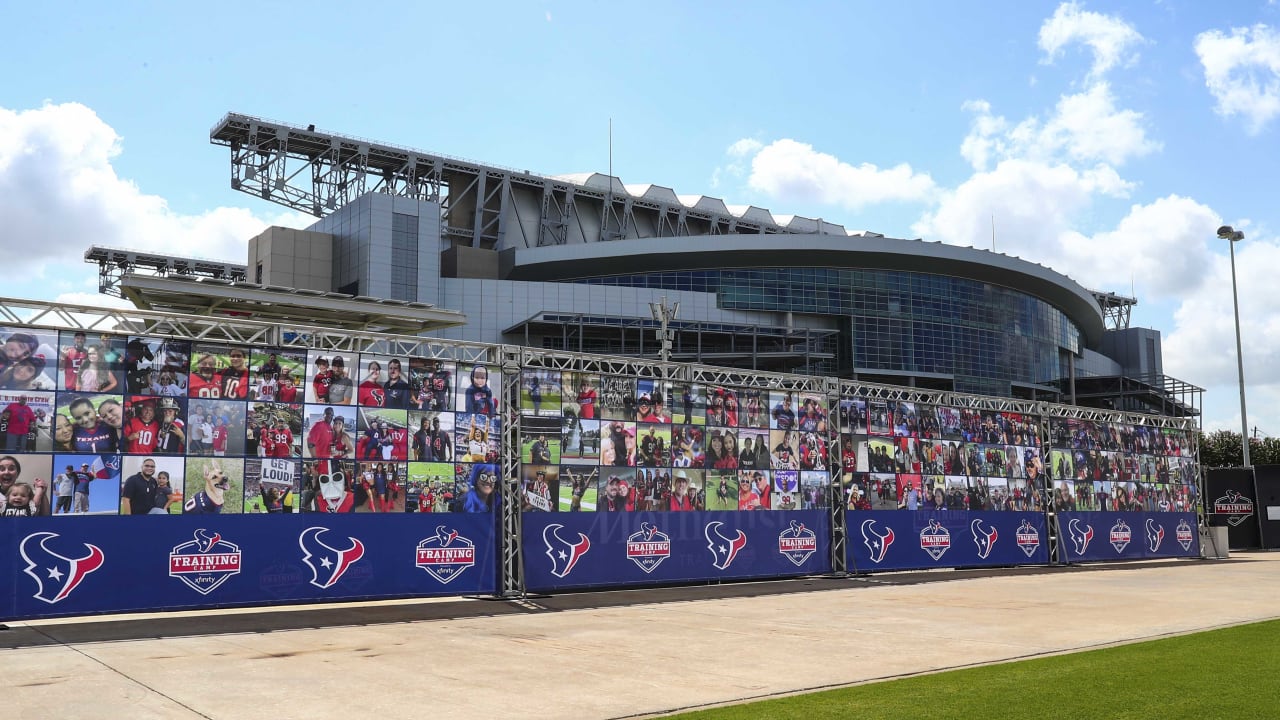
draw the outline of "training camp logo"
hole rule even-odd
[[[542,534],[546,549],[545,553],[552,563],[551,573],[558,578],[564,578],[572,571],[579,561],[589,550],[591,546],[589,538],[582,533],[578,533],[579,539],[575,544],[560,538],[559,531],[565,527],[560,524],[550,524],[545,526]]]
[[[1125,548],[1130,544],[1132,537],[1132,532],[1130,526],[1122,519],[1118,519],[1109,532],[1109,541],[1118,554],[1122,554]]]
[[[1090,525],[1082,523],[1080,519],[1071,519],[1068,525],[1068,533],[1075,554],[1080,557],[1084,556],[1095,534],[1094,528]]]
[[[1176,541],[1183,547],[1184,551],[1188,551],[1193,543],[1195,538],[1193,530],[1187,521],[1183,518],[1176,527],[1175,532]]]
[[[443,584],[451,582],[467,569],[475,565],[475,549],[472,541],[462,536],[455,530],[447,529],[442,525],[435,528],[435,534],[420,541],[416,548],[415,565]]]
[[[1030,520],[1024,519],[1016,531],[1015,538],[1017,546],[1029,558],[1033,556],[1040,544],[1040,535],[1037,529],[1031,525]]]
[[[817,540],[814,532],[795,520],[790,520],[790,526],[779,533],[778,548],[780,554],[797,566],[801,565],[817,550]]]
[[[238,546],[223,539],[220,534],[202,528],[194,531],[194,539],[178,545],[172,549],[169,558],[169,576],[176,578],[197,592],[207,595],[224,583],[231,577],[240,573],[242,565],[242,553]]]
[[[325,590],[339,582],[349,569],[364,556],[365,547],[361,541],[353,537],[347,537],[351,544],[348,548],[340,550],[319,540],[321,534],[328,532],[326,527],[311,527],[304,530],[299,536],[299,544],[304,554],[302,561],[312,571],[311,585]]]
[[[936,561],[940,559],[951,546],[950,531],[936,520],[930,520],[928,525],[920,532],[920,547]]]
[[[1157,553],[1166,535],[1163,525],[1157,525],[1152,517],[1145,520],[1145,532],[1148,550],[1152,553]]]
[[[641,530],[630,535],[627,540],[626,549],[626,557],[632,561],[646,573],[651,573],[665,560],[671,555],[671,544],[669,536],[661,531],[654,525],[644,521],[641,526]]]
[[[893,544],[895,537],[891,527],[886,526],[883,534],[877,533],[875,529],[876,521],[871,518],[863,522],[861,526],[861,532],[864,542],[870,553],[870,560],[877,565],[883,561],[889,548]]]
[[[718,570],[726,570],[746,545],[748,537],[740,530],[736,530],[736,536],[731,538],[723,534],[720,530],[724,523],[717,521],[713,521],[704,526],[704,536],[708,543],[707,547],[713,555],[713,566]]]
[[[993,549],[998,538],[998,532],[996,527],[992,526],[989,532],[982,529],[983,520],[979,519],[974,519],[971,524],[971,529],[974,541],[978,548],[978,557],[983,560],[988,559]]]
[[[1253,500],[1242,495],[1237,490],[1229,490],[1226,494],[1214,501],[1214,514],[1227,515],[1227,522],[1232,526],[1237,526],[1254,514],[1254,504]]]
[[[83,542],[87,554],[78,558],[70,558],[54,552],[47,547],[47,542],[61,536],[52,532],[37,532],[26,536],[22,541],[19,548],[21,556],[27,564],[23,571],[36,582],[37,591],[32,597],[53,605],[68,597],[82,582],[86,576],[102,567],[106,556],[99,547]],[[46,585],[45,580],[51,581]]]

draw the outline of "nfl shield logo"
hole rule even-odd
[[[1119,519],[1112,527],[1109,534],[1109,541],[1118,554],[1123,552],[1124,550],[1131,541],[1132,533],[1130,527],[1123,519]]]
[[[1040,538],[1038,530],[1032,525],[1029,520],[1024,519],[1022,523],[1016,531],[1016,543],[1019,549],[1021,549],[1027,557],[1032,557],[1040,545]]]
[[[475,551],[473,542],[461,536],[454,530],[447,529],[443,526],[437,526],[435,535],[425,538],[416,546],[415,565],[425,571],[442,584],[449,583],[467,569],[475,565]]]
[[[626,556],[646,573],[652,573],[671,553],[671,544],[669,536],[659,530],[652,523],[644,522],[638,532],[631,534],[628,538],[626,548]]]
[[[197,592],[207,595],[223,584],[231,577],[240,573],[242,562],[242,554],[238,546],[223,539],[220,534],[203,529],[197,529],[192,540],[174,547],[169,557],[169,575],[178,579]]]
[[[1180,521],[1175,530],[1176,541],[1183,547],[1184,551],[1189,550],[1194,540],[1194,534],[1192,528],[1185,519]]]
[[[797,566],[802,565],[817,549],[816,534],[810,529],[806,528],[804,524],[792,520],[789,527],[780,533],[778,549],[780,554]]]
[[[950,547],[951,541],[949,530],[936,520],[931,520],[929,524],[920,534],[920,548],[930,555],[935,561],[941,558]]]

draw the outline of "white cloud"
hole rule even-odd
[[[1080,93],[1061,96],[1051,115],[1043,123],[1034,115],[1014,124],[1002,116],[993,115],[989,103],[980,100],[965,102],[963,109],[974,114],[969,133],[961,144],[961,154],[975,169],[983,170],[1000,159],[1017,158],[1050,163],[1064,161],[1083,163],[1103,162],[1119,167],[1132,158],[1143,156],[1159,150],[1162,144],[1147,137],[1142,113],[1118,108],[1108,83],[1096,82]]]
[[[1249,132],[1255,134],[1280,113],[1280,34],[1262,23],[1249,28],[1233,28],[1229,36],[1217,30],[1207,31],[1197,36],[1193,47],[1204,69],[1206,85],[1216,102],[1215,111],[1225,117],[1239,115],[1245,119]]]
[[[1061,239],[1060,263],[1085,277],[1096,287],[1127,288],[1132,281],[1142,297],[1149,300],[1176,299],[1196,290],[1204,280],[1204,271],[1216,257],[1209,245],[1221,219],[1212,209],[1189,198],[1171,195],[1144,205],[1134,205],[1114,229],[1097,233],[1090,237],[1073,231],[1064,233]]]
[[[740,141],[731,146],[741,152],[754,152],[748,182],[751,188],[776,199],[797,202],[820,202],[853,209],[884,202],[928,200],[935,192],[935,183],[927,173],[917,173],[906,162],[884,170],[868,162],[857,166],[842,161],[832,155],[816,151],[811,145],[790,139],[783,139],[764,145],[751,141]]]
[[[1174,315],[1174,329],[1166,334],[1163,341],[1165,373],[1206,387],[1206,426],[1239,432],[1238,389],[1230,262],[1226,253],[1208,256],[1201,268],[1203,280],[1188,292]],[[1236,264],[1239,293],[1240,318],[1250,423],[1273,435],[1280,435],[1280,286],[1275,281],[1273,268],[1280,262],[1280,240],[1272,236],[1238,242]],[[1226,243],[1211,237],[1207,243]]]
[[[92,244],[240,262],[245,260],[248,239],[270,224],[300,227],[311,221],[303,215],[286,212],[264,219],[243,208],[219,207],[194,216],[173,212],[162,197],[144,193],[132,182],[118,176],[111,162],[124,150],[119,135],[89,108],[76,102],[19,111],[0,108],[0,215],[5,221],[5,232],[0,235],[0,250],[5,254],[9,269],[30,277],[51,279],[46,296],[86,287],[76,280],[96,274],[83,260],[83,251]]]
[[[1064,164],[1050,165],[1028,160],[1013,159],[1001,161],[992,171],[976,173],[953,190],[944,193],[937,207],[924,215],[911,229],[923,239],[990,249],[994,219],[997,251],[1054,265],[1045,256],[1054,254],[1062,236],[1071,226],[1074,218],[1088,206],[1094,194],[1120,195],[1128,188],[1108,167],[1081,171]]]
[[[1052,16],[1041,26],[1039,34],[1039,46],[1046,54],[1045,63],[1050,63],[1058,57],[1067,46],[1077,42],[1086,45],[1092,50],[1094,58],[1088,77],[1095,80],[1120,63],[1131,63],[1137,60],[1137,54],[1131,48],[1144,42],[1144,38],[1129,24],[1120,18],[1083,10],[1077,2],[1068,2],[1060,5]]]

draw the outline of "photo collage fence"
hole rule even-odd
[[[132,610],[498,592],[503,502],[519,508],[519,516],[520,588],[538,591],[828,573],[843,564],[851,571],[1049,562],[1050,509],[1062,523],[1066,561],[1196,554],[1196,465],[1191,430],[1138,423],[1035,415],[821,392],[760,378],[774,387],[660,379],[581,369],[518,367],[518,397],[504,398],[500,364],[447,358],[204,342],[166,337],[0,326],[0,549],[0,573],[12,580],[0,604],[0,619]],[[503,422],[518,423],[516,494],[502,498]],[[847,528],[842,557],[833,556],[833,536],[840,523]]]

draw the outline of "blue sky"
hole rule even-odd
[[[541,173],[606,172],[612,119],[614,173],[628,183],[648,183],[892,235],[989,248],[994,219],[997,250],[1048,265],[1088,287],[1138,296],[1133,322],[1163,331],[1166,373],[1207,388],[1205,427],[1239,429],[1227,246],[1212,233],[1223,222],[1246,231],[1238,252],[1251,427],[1280,436],[1280,301],[1276,162],[1280,129],[1280,7],[1270,2],[811,2],[790,4],[741,2],[403,4],[265,3],[227,13],[180,3],[28,3],[5,9],[8,28],[19,28],[0,49],[0,242],[19,274],[4,295],[97,302],[95,270],[79,258],[90,243],[243,261],[246,240],[267,224],[305,225],[308,219],[230,188],[227,151],[208,144],[208,129],[227,111],[241,112]]]

